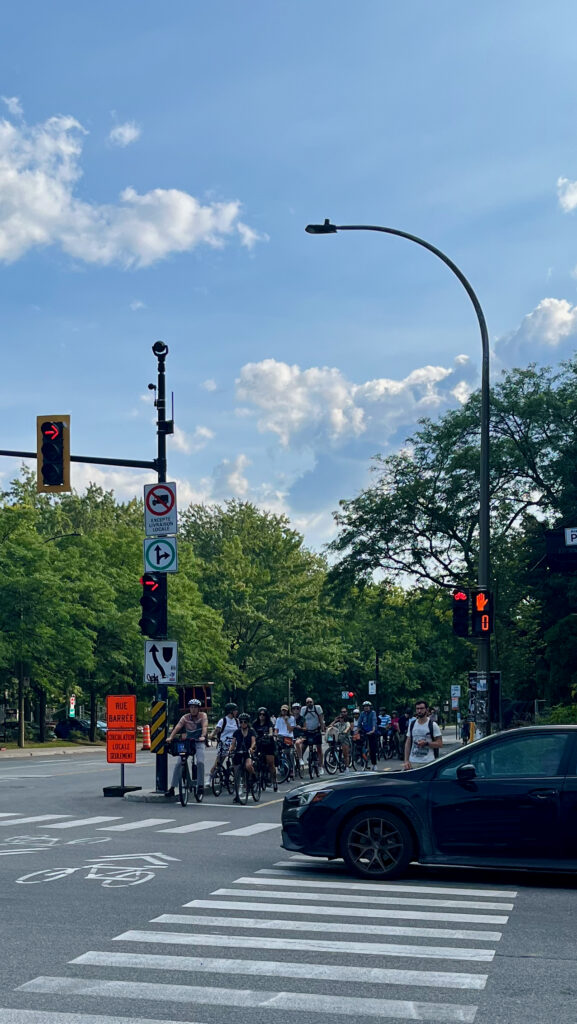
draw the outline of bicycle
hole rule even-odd
[[[219,797],[226,786],[229,795],[233,795],[235,790],[234,783],[234,770],[229,752],[223,752],[223,761],[214,768],[211,783],[212,790],[215,797]]]
[[[308,746],[308,752],[307,763],[309,775],[309,778],[312,779],[319,776],[319,768],[320,768],[318,752],[317,751],[316,744],[311,744],[309,741]]]
[[[275,759],[277,768],[277,780],[280,785],[289,779],[295,778],[295,757],[294,746],[292,744],[287,744],[283,741],[282,743],[277,740],[277,754]]]
[[[180,802],[183,807],[187,805],[190,792],[194,793],[195,799],[199,804],[203,799],[203,789],[198,785],[197,778],[196,747],[196,741],[188,738],[183,740],[171,740],[171,755],[181,757],[181,773],[178,784]],[[188,758],[191,757],[191,768],[189,771]]]
[[[255,772],[257,778],[262,792],[266,791],[267,787],[272,787],[276,791],[278,788],[278,783],[273,776],[266,760],[266,755],[257,749],[256,753],[253,757],[253,761]]]
[[[335,737],[328,737],[327,741],[329,745],[324,757],[324,766],[327,772],[332,775],[338,772],[346,772],[347,765],[344,756],[342,745]]]
[[[352,760],[354,769],[357,770],[368,770],[368,766],[370,765],[370,756],[368,739],[365,735],[364,738],[354,741],[354,747]]]
[[[254,802],[260,801],[261,789],[260,780],[257,775],[257,771],[247,772],[244,762],[241,766],[237,766],[235,770],[235,796],[241,804],[247,805],[250,794]]]

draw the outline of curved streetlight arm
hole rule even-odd
[[[478,321],[481,335],[482,351],[480,472],[479,542],[478,584],[480,588],[489,588],[490,572],[489,476],[489,445],[490,396],[489,345],[488,332],[483,311],[475,291],[461,270],[443,251],[420,237],[401,230],[383,226],[367,225],[334,225],[328,219],[322,224],[311,224],[304,229],[310,234],[331,234],[343,231],[373,231],[401,237],[413,242],[430,251],[448,266],[464,287],[473,305]]]

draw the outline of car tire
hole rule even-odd
[[[340,853],[349,869],[364,879],[391,879],[401,876],[406,870],[412,858],[413,846],[411,834],[402,820],[393,813],[383,809],[374,811],[368,808],[354,815],[346,824],[340,837]]]

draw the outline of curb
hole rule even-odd
[[[163,792],[148,791],[144,791],[127,792],[122,799],[129,801],[143,803],[161,803],[165,805],[169,805],[177,802],[178,798],[175,796],[174,798],[166,797]]]
[[[98,753],[99,752],[106,753],[106,747],[102,745],[87,746],[80,745],[72,747],[65,747],[44,749],[42,748],[35,748],[31,750],[26,748],[19,748],[15,750],[2,750],[0,747],[0,761],[5,759],[31,757],[41,757],[72,754]]]

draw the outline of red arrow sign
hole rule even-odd
[[[54,441],[59,435],[59,431],[56,425],[53,423],[49,425],[49,428],[44,430],[44,435],[48,437]]]

